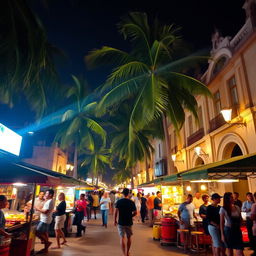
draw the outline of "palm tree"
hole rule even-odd
[[[0,101],[12,107],[20,98],[25,97],[32,108],[36,112],[38,117],[41,117],[47,106],[47,95],[53,88],[57,86],[57,74],[55,69],[53,57],[57,54],[59,54],[59,50],[49,43],[43,26],[39,19],[29,6],[28,1],[24,0],[17,1],[15,0],[1,1],[0,6],[0,29],[1,33],[0,50],[0,56],[1,60],[0,67]]]
[[[97,104],[92,98],[88,96],[87,84],[83,81],[74,76],[72,76],[74,83],[72,87],[70,87],[66,93],[66,98],[72,98],[73,105],[63,113],[62,118],[62,126],[56,136],[54,140],[60,142],[60,148],[66,149],[71,146],[74,146],[75,150],[74,155],[74,177],[77,177],[77,168],[78,164],[77,161],[81,151],[85,149],[93,150],[95,146],[95,139],[100,138],[101,140],[101,145],[104,147],[106,143],[106,132],[95,118],[94,112]]]
[[[102,89],[104,95],[98,106],[99,113],[103,114],[110,108],[118,105],[126,99],[131,98],[135,98],[132,111],[129,118],[129,150],[131,150],[132,143],[136,138],[136,132],[140,131],[154,120],[168,117],[178,132],[180,130],[185,120],[185,109],[189,109],[197,119],[197,106],[196,95],[211,95],[206,86],[199,81],[182,73],[177,73],[177,68],[187,62],[191,62],[192,57],[187,57],[182,60],[175,61],[174,57],[178,54],[175,51],[180,39],[177,35],[177,29],[172,25],[161,25],[157,20],[152,24],[149,23],[147,15],[144,13],[133,12],[123,18],[119,24],[119,30],[122,35],[131,42],[131,51],[127,52],[114,48],[105,46],[100,49],[92,50],[86,58],[87,63],[91,67],[99,66],[101,64],[111,64],[115,66]],[[165,138],[168,138],[167,130],[165,126]]]
[[[162,123],[157,120],[144,127],[144,129],[137,131],[134,130],[134,138],[129,148],[129,117],[132,110],[130,102],[123,103],[119,109],[110,115],[109,121],[115,129],[110,134],[112,157],[117,157],[118,162],[125,161],[126,163],[126,168],[131,167],[135,165],[137,161],[146,161],[151,159],[151,155],[154,150],[153,146],[151,144],[151,140],[155,138],[163,138],[163,132]]]
[[[113,177],[113,180],[117,183],[115,184],[120,184],[129,180],[132,178],[132,174],[131,169],[126,167],[126,165],[125,161],[122,161],[118,163],[115,169],[116,171],[116,172]]]
[[[94,181],[94,177],[96,177],[96,186],[98,186],[98,182],[99,176],[100,175],[104,174],[107,168],[110,164],[110,153],[111,153],[110,149],[106,149],[105,147],[100,145],[100,143],[92,143],[90,147],[87,149],[83,149],[81,154],[83,159],[81,165],[81,167],[87,167],[87,168],[92,175],[92,181]]]

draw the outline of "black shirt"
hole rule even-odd
[[[242,200],[241,202],[238,198],[235,202],[234,200],[234,205],[238,206],[241,210],[242,207]]]
[[[146,209],[147,208],[146,204],[147,200],[145,197],[142,197],[141,200],[141,209]]]
[[[154,209],[159,210],[161,210],[161,207],[162,206],[158,205],[162,203],[160,198],[156,197],[154,200]]]
[[[204,214],[202,215],[207,215],[207,207],[209,206],[207,206],[203,204],[203,205],[200,206],[199,211],[199,215]],[[203,225],[205,233],[208,234],[208,222],[207,218],[202,218],[203,220]]]
[[[215,207],[215,206],[210,205],[207,208],[207,210],[206,214],[208,223],[213,222],[218,225],[220,224],[220,216],[219,212],[221,207],[219,206]]]
[[[89,196],[87,197],[89,202],[88,206],[92,206],[93,202],[93,199],[91,195],[87,195]]]
[[[61,216],[65,214],[66,210],[66,202],[65,201],[61,201],[59,205],[57,206],[56,211],[57,209],[56,216]]]
[[[135,203],[129,199],[125,198],[121,198],[123,199],[119,199],[116,204],[116,207],[119,211],[119,215],[118,224],[124,226],[129,226],[133,225],[132,216],[133,218],[132,213],[137,210],[136,209]]]

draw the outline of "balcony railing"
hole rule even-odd
[[[201,139],[204,135],[204,130],[205,129],[201,128],[200,129],[191,135],[187,138],[187,146],[191,145],[192,144]]]
[[[210,120],[210,124],[209,133],[215,130],[225,124],[225,121],[222,115],[223,114],[218,114],[217,116]]]

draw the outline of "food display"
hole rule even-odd
[[[162,186],[162,196],[163,214],[166,215],[173,216],[173,217],[177,216],[178,208],[181,203],[182,203],[183,197],[183,190],[182,186]]]
[[[16,197],[17,191],[16,187],[15,189],[12,185],[1,185],[0,188],[0,195],[5,195],[7,199],[8,200],[17,198]]]
[[[12,227],[19,224],[24,224],[28,222],[28,218],[27,218],[25,213],[21,213],[17,211],[10,211],[6,212],[6,210],[4,213],[6,221],[6,226],[7,228]],[[37,216],[33,216],[33,220],[36,220],[38,218]]]

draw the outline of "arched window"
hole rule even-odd
[[[228,60],[227,56],[223,56],[221,57],[217,60],[212,72],[212,76],[214,76],[219,72],[220,72],[227,62]]]

